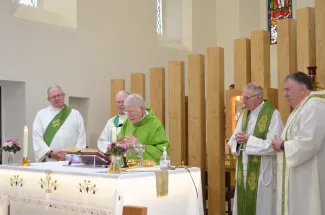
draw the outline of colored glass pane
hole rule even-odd
[[[271,44],[276,44],[278,35],[277,30],[277,21],[281,19],[290,18],[292,18],[292,0],[268,0],[268,29],[270,33],[270,40]]]

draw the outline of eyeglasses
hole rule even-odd
[[[53,100],[57,98],[62,98],[60,97],[64,96],[64,93],[62,93],[54,96],[50,96],[49,99]]]
[[[131,110],[127,111],[126,109],[125,113],[130,115],[134,115],[134,114],[139,112],[141,109],[137,109],[139,110]]]
[[[118,105],[120,105],[124,104],[124,101],[116,101],[117,106]]]
[[[255,95],[248,97],[240,97],[242,101],[243,100],[246,101],[246,102],[250,99],[254,97],[259,95],[260,94],[255,94]]]

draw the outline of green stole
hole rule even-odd
[[[286,160],[285,151],[283,151],[283,161],[282,178],[282,194],[281,211],[281,215],[285,215],[285,202],[286,204],[285,197],[285,188],[286,182],[285,184],[286,170]],[[292,120],[286,131],[285,137],[285,141],[288,141],[288,133],[297,117],[300,113],[302,109],[302,108],[307,102],[308,101],[312,98],[320,98],[325,99],[325,94],[316,94],[309,96],[309,98],[302,104],[298,107],[299,109],[297,110],[298,112]]]
[[[119,114],[117,114],[114,119],[112,125],[112,127],[116,127],[116,129],[119,123]],[[110,139],[110,143],[112,140],[112,130],[111,128]]]
[[[246,189],[244,189],[243,176],[243,156],[241,152],[238,158],[237,169],[236,191],[237,195],[237,211],[238,215],[256,215],[256,205],[258,185],[259,173],[260,170],[261,156],[253,155],[248,155],[248,162],[246,184]],[[254,130],[253,136],[265,140],[267,135],[268,130],[272,117],[273,113],[275,109],[272,104],[265,100],[265,102],[261,108],[258,117]],[[246,132],[247,127],[248,109],[243,113],[242,126],[242,131]],[[242,148],[242,143],[240,147]]]
[[[72,110],[72,108],[67,106],[68,105],[64,105],[64,106],[60,112],[55,116],[49,124],[46,130],[43,138],[47,145],[50,146],[53,139],[57,132],[61,127],[70,114]]]
[[[119,114],[117,114],[114,119],[113,124],[116,128],[117,127],[119,122]]]

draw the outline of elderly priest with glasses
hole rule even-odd
[[[141,144],[146,145],[146,149],[142,156],[146,160],[154,160],[159,163],[165,146],[168,150],[168,142],[166,134],[163,126],[161,122],[154,113],[153,109],[149,108],[146,109],[143,99],[140,95],[136,94],[130,94],[124,102],[125,110],[128,118],[125,122],[119,134],[119,137],[124,139],[125,142],[129,145]],[[136,153],[134,151],[129,158],[133,159],[137,159]]]
[[[33,126],[33,145],[36,162],[44,161],[44,159],[48,160],[65,160],[65,156],[64,149],[71,147],[76,147],[81,149],[86,147],[86,135],[83,118],[77,110],[73,109],[65,104],[65,95],[60,86],[56,85],[48,88],[47,92],[48,96],[48,101],[50,102],[50,106],[39,111],[35,118]]]
[[[276,193],[276,179],[275,175],[276,167],[275,152],[272,146],[272,139],[277,135],[281,134],[283,127],[279,111],[269,102],[263,99],[263,88],[257,84],[251,83],[245,86],[242,92],[242,99],[246,109],[238,121],[236,128],[228,143],[233,154],[238,156],[236,171],[236,188],[233,209],[233,215],[275,215]]]

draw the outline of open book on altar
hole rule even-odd
[[[67,154],[66,157],[66,165],[70,166],[75,165],[84,165],[97,167],[100,166],[105,166],[110,164],[110,158],[101,152],[100,152],[96,149],[91,148],[87,148],[81,149],[77,147],[69,147],[71,148],[67,148],[63,151]]]

